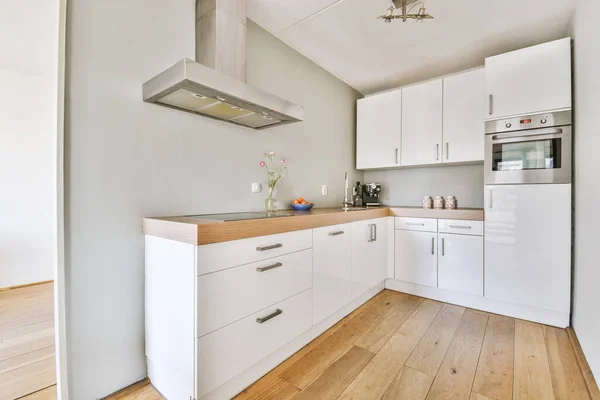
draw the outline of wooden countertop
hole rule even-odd
[[[416,207],[406,207],[385,206],[357,211],[344,211],[340,208],[332,208],[314,209],[308,212],[298,212],[289,209],[281,212],[294,215],[284,217],[231,221],[225,221],[221,219],[211,219],[211,215],[143,218],[143,230],[144,234],[196,245],[202,245],[274,234],[321,227],[389,216],[424,218],[433,218],[467,220],[483,220],[484,213],[482,209],[435,210]]]

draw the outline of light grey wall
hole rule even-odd
[[[0,24],[2,31],[0,38],[0,118],[0,180],[2,187],[0,198],[0,288],[34,283],[53,279],[56,254],[56,191],[55,183],[56,115],[58,1],[38,0],[13,1],[9,0],[0,0]]]
[[[456,196],[459,207],[466,207],[483,208],[484,202],[484,180],[483,175],[484,171],[482,163],[477,165],[450,166],[406,169],[365,172],[365,181],[381,183],[384,203],[389,205],[406,206],[420,206],[424,196]]]
[[[97,399],[146,376],[144,353],[144,241],[141,229],[141,217],[263,209],[266,193],[251,194],[252,181],[266,182],[266,173],[258,166],[264,152],[273,151],[288,160],[289,173],[277,197],[287,203],[301,195],[321,206],[332,206],[342,202],[344,171],[351,171],[353,180],[363,179],[363,173],[355,171],[355,109],[358,93],[254,24],[248,24],[248,82],[305,106],[305,122],[262,131],[256,131],[141,102],[141,84],[182,57],[194,58],[194,0],[134,0],[124,1],[70,0],[68,22],[66,168],[66,249],[68,349],[70,397],[78,400]],[[321,184],[329,184],[329,196],[320,197]]]
[[[596,0],[580,0],[577,8],[572,35],[574,39],[575,114],[574,133],[575,140],[574,179],[575,203],[574,298],[573,325],[597,382],[600,382],[600,321],[599,317],[600,294],[598,287],[600,280],[600,264],[598,256],[597,230],[600,225],[600,212],[598,208],[598,199],[600,199],[600,179],[598,175],[598,161],[597,156],[600,145],[600,133],[598,127],[598,116],[600,111],[600,26],[595,18],[600,14],[600,3]]]

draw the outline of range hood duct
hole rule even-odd
[[[145,101],[256,129],[263,129],[304,120],[304,111],[302,107],[246,83],[246,0],[196,0],[196,61],[185,58],[143,84],[143,100]]]

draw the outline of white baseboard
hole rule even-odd
[[[431,299],[484,311],[516,318],[540,323],[563,328],[568,327],[570,322],[570,314],[532,307],[497,301],[477,296],[470,295],[439,288],[425,286],[393,279],[387,279],[385,283],[386,288],[392,290],[406,293]]]
[[[233,378],[229,381],[211,392],[203,396],[201,400],[219,400],[230,399],[273,369],[309,343],[346,316],[383,290],[383,284],[369,290],[347,305],[308,330],[275,352],[271,354],[247,370]]]

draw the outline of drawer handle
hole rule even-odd
[[[435,239],[436,238],[432,237],[431,250],[431,254],[434,255],[435,253]]]
[[[259,272],[263,272],[268,271],[273,269],[278,268],[283,266],[283,264],[279,262],[269,266],[261,267],[256,268],[256,271]]]
[[[261,324],[283,313],[281,309],[276,309],[275,313],[274,311],[273,313],[261,318],[260,317],[256,319],[256,322]]]
[[[271,245],[272,246],[258,247],[257,246],[256,251],[266,251],[275,249],[283,247],[283,245],[278,243],[279,244]]]
[[[472,229],[472,227],[470,226],[463,226],[453,225],[449,225],[449,228],[460,229]]]
[[[342,231],[339,231],[335,232],[331,232],[330,231],[329,236],[337,236],[342,235],[346,232]]]
[[[407,226],[425,226],[425,224],[423,223],[406,223]]]

